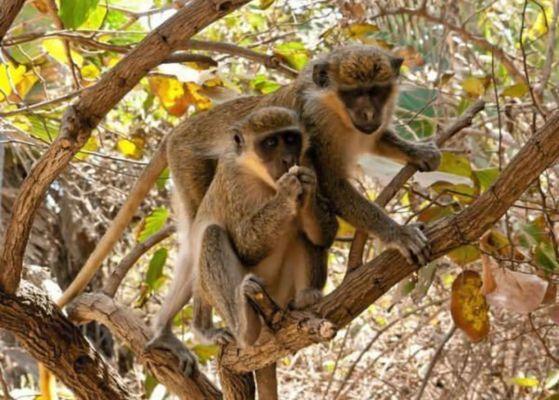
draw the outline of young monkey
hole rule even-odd
[[[194,325],[199,334],[211,341],[223,343],[235,338],[241,346],[251,345],[258,339],[262,325],[260,317],[247,298],[246,293],[266,292],[282,308],[291,303],[297,308],[305,307],[320,299],[321,293],[313,284],[315,261],[309,247],[329,245],[333,236],[328,234],[336,224],[335,215],[322,205],[316,191],[316,179],[313,169],[303,166],[308,143],[307,137],[301,133],[296,114],[287,108],[267,107],[253,112],[232,129],[231,145],[220,158],[214,178],[198,210],[191,231],[191,248],[196,249],[192,258],[196,264]],[[207,324],[211,309],[212,305],[224,319],[230,331],[215,328]]]

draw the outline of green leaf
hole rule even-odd
[[[157,178],[156,185],[159,190],[163,190],[165,187],[170,178],[170,173],[169,168],[165,168],[159,177]]]
[[[158,384],[158,382],[153,375],[152,375],[148,373],[146,376],[144,383],[144,388],[147,398],[149,398],[149,397],[155,388]]]
[[[205,364],[217,355],[219,351],[219,346],[215,345],[196,345],[193,347],[193,351],[197,356],[199,361],[203,364]]]
[[[482,192],[486,191],[496,179],[499,175],[499,168],[488,168],[486,169],[482,169],[473,171],[474,180]]]
[[[503,91],[501,96],[514,97],[518,98],[523,96],[527,93],[528,93],[529,88],[528,87],[525,83],[519,83],[506,87]]]
[[[60,5],[59,14],[63,22],[65,28],[75,29],[81,26],[88,18],[92,11],[96,9],[99,0],[60,0]]]
[[[480,258],[480,253],[478,248],[472,245],[465,245],[457,248],[448,253],[448,257],[457,264],[463,266],[476,260]]]
[[[157,250],[153,255],[150,261],[145,281],[152,290],[156,290],[160,286],[163,275],[163,269],[165,265],[168,255],[168,250],[164,247]]]
[[[545,381],[545,389],[548,390],[552,389],[558,385],[559,383],[559,369],[556,369],[549,372]],[[556,395],[559,396],[559,394]]]
[[[157,232],[162,229],[165,224],[167,220],[169,215],[169,211],[163,207],[154,209],[154,211],[141,222],[141,227],[140,232],[138,236],[138,241],[143,242]]]
[[[440,165],[438,171],[451,173],[452,174],[468,177],[471,177],[472,171],[469,159],[467,157],[448,152],[443,152]]]
[[[298,70],[302,70],[309,60],[309,53],[302,42],[286,42],[275,46],[274,53],[279,56],[290,66]]]
[[[278,90],[281,86],[279,83],[269,80],[265,75],[259,74],[250,82],[252,88],[259,91],[264,94],[268,94]]]
[[[31,124],[30,135],[34,137],[49,143],[56,138],[59,132],[60,126],[59,122],[55,120],[45,118],[41,116],[35,115],[29,115],[28,118]]]
[[[434,125],[430,118],[435,117],[435,110],[432,104],[433,100],[437,98],[437,92],[433,90],[425,88],[414,87],[402,90],[398,98],[398,105],[399,109],[398,114],[402,120],[406,121],[407,127],[397,126],[398,133],[408,139],[412,139],[406,128],[411,128],[419,138],[423,138],[431,136],[434,131]],[[427,119],[421,117],[429,117]]]
[[[268,8],[273,4],[275,0],[260,0],[258,4],[258,8],[262,10],[264,10]]]
[[[555,254],[551,243],[547,242],[542,242],[536,247],[534,255],[536,263],[546,270],[552,272],[559,270],[559,263],[555,256]]]

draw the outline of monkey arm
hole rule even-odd
[[[434,143],[430,141],[420,142],[412,142],[402,139],[394,132],[390,130],[386,130],[375,144],[372,150],[374,153],[401,161],[405,163],[410,163],[416,165],[420,171],[432,171],[437,169],[440,163],[441,153]]]
[[[334,211],[345,220],[358,229],[363,230],[379,238],[386,243],[390,242],[399,230],[400,226],[386,214],[384,210],[375,203],[368,200],[356,190],[350,182],[345,177],[335,176],[325,174],[318,179],[322,185],[323,191],[330,200]]]
[[[267,256],[277,243],[279,238],[285,233],[284,229],[295,216],[295,206],[294,201],[288,198],[279,192],[267,202],[259,209],[238,221],[234,221],[233,215],[246,215],[246,212],[241,212],[237,210],[230,212],[231,220],[228,229],[237,252],[242,261],[248,265],[255,265]]]
[[[302,229],[307,237],[314,245],[326,248],[331,246],[335,238],[338,228],[338,223],[335,214],[326,198],[317,193],[313,197],[313,199],[302,213],[301,216]]]

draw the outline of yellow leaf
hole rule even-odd
[[[212,101],[206,96],[202,93],[202,87],[192,82],[188,82],[185,84],[187,91],[187,96],[191,101],[191,103],[194,103],[198,111],[203,111],[209,109],[212,105]]]
[[[84,79],[93,80],[99,77],[100,75],[100,71],[98,67],[93,64],[89,64],[84,66],[81,70],[81,75]]]
[[[518,98],[521,97],[527,93],[528,93],[529,88],[528,87],[525,83],[519,83],[507,87],[503,90],[502,95],[503,96],[514,97]]]
[[[54,38],[55,39],[45,39],[42,44],[44,50],[52,57],[60,63],[68,66],[69,63],[67,58],[65,46],[62,40]],[[74,51],[71,51],[72,60],[74,64],[81,68],[84,60],[82,55]]]
[[[24,75],[26,70],[25,66],[21,65],[15,67],[13,64],[10,63],[6,64],[0,64],[0,101],[4,100],[6,96],[9,96],[12,92],[12,87],[14,87],[20,82]]]
[[[339,226],[337,234],[338,237],[346,238],[350,238],[354,235],[355,231],[355,228],[344,220],[340,218],[338,218]]]
[[[76,154],[75,159],[79,160],[83,160],[87,158],[89,154],[82,151],[86,151],[90,152],[95,151],[99,148],[99,143],[97,137],[93,136],[91,136],[87,141],[80,151]]]
[[[350,37],[361,38],[363,37],[379,31],[379,29],[377,25],[365,23],[357,23],[349,25],[346,29],[347,33]]]
[[[164,107],[171,115],[180,116],[184,114],[191,103],[190,99],[186,96],[183,84],[175,78],[157,76],[149,78],[150,88],[154,95],[158,97]]]
[[[34,85],[38,80],[38,77],[33,73],[26,73],[22,78],[16,85],[16,89],[20,99],[23,100],[26,96],[27,94]]]
[[[537,378],[533,377],[515,377],[510,379],[511,383],[515,384],[522,387],[536,387],[539,385],[539,381]]]
[[[143,154],[143,143],[144,142],[140,143],[133,138],[132,140],[122,138],[117,141],[117,148],[120,153],[127,157],[134,159],[141,159]]]
[[[485,338],[489,332],[489,322],[488,307],[485,298],[481,292],[482,281],[480,276],[476,271],[466,270],[457,276],[452,286],[451,297],[451,314],[455,323],[473,342],[477,342]]]
[[[468,77],[462,81],[461,85],[465,92],[470,96],[475,97],[479,97],[484,94],[485,90],[489,83],[486,78],[474,77]]]

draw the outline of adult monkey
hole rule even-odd
[[[186,120],[173,131],[167,143],[167,157],[177,188],[177,193],[184,204],[182,212],[184,220],[191,221],[213,176],[217,158],[222,148],[224,136],[230,127],[257,107],[272,105],[290,108],[298,112],[306,128],[311,134],[314,164],[319,178],[320,191],[330,199],[337,214],[356,227],[377,237],[389,246],[397,248],[410,263],[417,262],[423,265],[429,250],[426,238],[418,225],[401,226],[394,221],[379,207],[362,196],[350,183],[348,178],[359,154],[375,153],[415,164],[421,171],[436,170],[440,161],[440,152],[432,142],[413,143],[402,140],[389,129],[397,93],[397,78],[403,60],[373,46],[350,45],[336,49],[310,63],[294,82],[266,96],[241,98],[222,104],[207,112]],[[129,222],[141,199],[131,196],[81,271],[59,301],[59,305],[64,306],[85,287]],[[144,196],[166,165],[159,158],[151,169],[147,169],[132,191]],[[191,298],[192,286],[188,284],[171,303],[164,304],[161,314],[172,316],[169,308],[181,307]],[[182,271],[186,279],[192,272]]]

